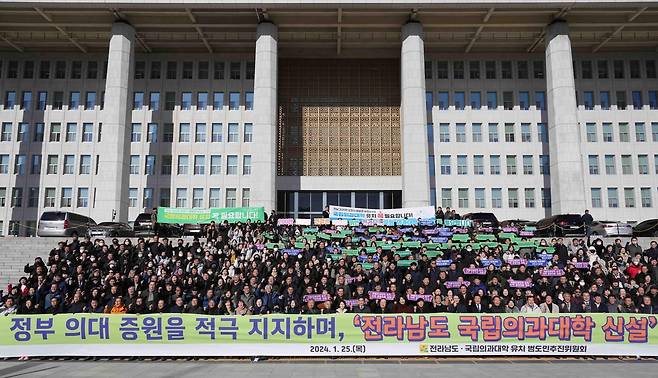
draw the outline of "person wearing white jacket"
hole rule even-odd
[[[520,312],[523,313],[541,314],[543,312],[542,311],[539,306],[535,303],[535,300],[533,296],[528,296],[526,299],[526,304],[522,306]]]

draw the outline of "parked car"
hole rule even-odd
[[[584,222],[582,220],[581,215],[575,214],[561,214],[545,218],[537,222],[536,226],[538,230],[534,233],[538,236],[556,236],[577,235],[581,235],[585,234]]]
[[[185,224],[182,226],[183,230],[183,235],[200,236],[202,235],[203,231],[204,225],[200,224]]]
[[[631,236],[633,232],[633,227],[629,224],[624,222],[608,221],[594,221],[591,227],[591,235],[608,236]]]
[[[638,223],[633,229],[633,236],[642,237],[658,237],[658,219],[651,219]]]
[[[38,225],[37,234],[39,236],[69,236],[76,235],[83,236],[88,234],[89,227],[96,225],[94,220],[86,216],[70,212],[52,211],[46,211],[41,214]]]
[[[513,227],[522,228],[526,226],[535,226],[536,222],[530,221],[528,220],[514,219],[512,220],[505,220],[500,222],[500,227],[502,228],[509,227]]]
[[[102,222],[94,226],[89,227],[89,237],[130,237],[134,236],[134,232],[132,228],[126,223],[118,222]]]
[[[472,221],[473,227],[490,227],[494,229],[499,229],[499,222],[493,213],[478,212],[476,213],[468,213],[463,215],[461,219],[467,220],[467,219]]]
[[[142,213],[135,219],[133,228],[135,236],[151,236],[155,235],[155,232],[153,224],[151,220],[151,213]],[[183,235],[183,230],[178,224],[158,223],[158,236],[173,237],[179,237]]]

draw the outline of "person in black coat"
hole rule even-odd
[[[472,302],[468,309],[469,314],[470,313],[485,313],[487,309],[485,307],[482,303],[482,299],[479,295],[475,295],[473,298]]]
[[[594,313],[607,313],[608,311],[608,307],[606,303],[603,303],[601,295],[597,294],[594,294],[594,301],[591,305],[591,312]]]
[[[657,309],[655,307],[652,303],[651,299],[648,295],[644,295],[642,299],[642,303],[640,304],[638,308],[638,312],[642,314],[654,314],[658,313]]]

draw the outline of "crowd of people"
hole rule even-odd
[[[406,236],[422,239],[424,229],[432,226],[388,227],[383,232],[371,233],[368,228],[342,227],[353,230],[344,237],[308,242],[293,254],[289,249],[304,238],[304,226],[279,226],[272,215],[266,223],[208,224],[200,238],[171,240],[159,237],[139,238],[137,242],[76,237],[60,242],[44,259],[38,258],[24,268],[25,275],[1,297],[0,314],[121,313],[176,313],[250,315],[277,313],[297,314],[358,313],[574,313],[579,312],[632,313],[658,313],[658,246],[655,240],[642,247],[634,237],[627,242],[618,239],[607,245],[600,239],[593,240],[581,238],[541,240],[542,254],[550,254],[546,267],[512,263],[521,259],[538,259],[539,249],[520,250],[504,239],[497,247],[454,244],[441,255],[429,254],[423,246],[404,258],[396,254],[395,248],[381,248],[380,240],[390,243]],[[332,257],[346,249],[357,250],[360,256]],[[321,231],[335,232],[337,225],[319,226]],[[280,242],[285,246],[265,247],[267,242]],[[520,281],[528,283],[527,288],[510,285]],[[375,253],[366,254],[365,248],[377,246]],[[543,268],[559,274],[540,274]]]

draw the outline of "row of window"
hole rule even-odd
[[[464,110],[468,105],[472,109],[477,110],[482,108],[483,104],[483,95],[485,103],[487,109],[497,109],[499,102],[498,91],[489,91],[485,92],[477,91],[472,91],[468,92],[468,104],[466,101],[467,92],[463,91],[437,91],[437,97],[438,103],[434,103],[434,92],[426,91],[426,106],[429,115],[433,106],[438,105],[439,110],[447,110],[452,106],[457,110]],[[522,110],[526,110],[530,109],[531,104],[535,106],[537,110],[546,110],[546,95],[544,91],[534,91],[534,103],[531,103],[531,92],[527,91],[519,91],[515,101],[515,91],[502,91],[502,104],[504,109],[512,110],[516,104]]]
[[[92,167],[92,155],[79,155],[77,164],[76,161],[76,155],[70,155],[68,154],[63,156],[60,167],[60,155],[47,155],[46,159],[46,173],[54,175],[60,174],[69,175],[77,174],[82,175],[90,175]],[[22,154],[18,154],[14,156],[12,173],[18,175],[27,175],[25,174],[37,175],[41,174],[42,168],[42,155],[38,154],[31,155],[28,167],[28,155]],[[9,174],[11,163],[9,154],[0,154],[0,174]],[[99,157],[96,154],[94,174],[98,174]]]
[[[207,173],[211,175],[222,175],[222,155],[210,155],[208,160],[205,155],[178,155],[176,159],[177,165],[176,175],[204,175]],[[148,175],[156,175],[156,155],[146,155],[144,158],[144,164],[142,167],[140,155],[130,155],[130,174],[137,175],[143,174]],[[242,160],[241,175],[251,175],[252,171],[252,155],[243,155],[241,160],[238,155],[227,155],[225,175],[237,175],[240,170],[239,161]],[[164,155],[161,158],[160,175],[172,175],[172,155]],[[190,172],[190,162],[192,162],[192,172]]]
[[[81,128],[75,122],[66,123],[63,129],[61,123],[51,122],[49,126],[48,142],[58,142],[62,141],[69,142],[81,142],[85,143],[94,141],[94,123],[82,123]],[[35,123],[32,138],[30,140],[30,124],[22,122],[17,124],[16,134],[16,142],[27,142],[31,140],[34,142],[44,142],[45,123]],[[0,141],[5,142],[12,142],[14,132],[12,122],[5,122],[1,124],[0,135]],[[97,141],[100,142],[101,138],[102,123],[99,123],[97,133],[98,137]]]
[[[619,188],[613,187],[605,188],[607,196],[607,207],[612,208],[616,208],[620,207]],[[639,187],[640,197],[640,206],[643,208],[649,208],[653,207],[652,192],[652,188],[648,187]],[[632,187],[626,187],[621,190],[623,190],[624,200],[624,207],[629,208],[633,208],[637,207],[636,200],[636,188]],[[604,199],[602,197],[604,189],[597,187],[590,188],[591,202],[591,206],[594,208],[603,208]]]
[[[205,143],[209,141],[213,143],[224,142],[224,128],[222,123],[211,123],[209,129],[207,123],[198,123],[194,124],[186,123],[163,123],[162,141],[167,143],[174,142],[174,135],[178,136],[176,142],[183,143],[191,142],[198,143]],[[157,143],[159,139],[159,124],[155,123],[147,123],[145,138],[142,139],[143,125],[140,123],[133,123],[131,126],[131,142],[136,143],[142,142],[143,139],[148,143]],[[247,143],[253,142],[253,123],[244,123],[242,127],[242,133],[240,133],[240,124],[236,123],[227,123],[226,140],[229,143],[240,143],[240,134],[242,134],[242,142]]]
[[[449,175],[453,174],[453,160],[451,155],[439,155],[439,175]],[[469,158],[468,155],[456,155],[456,175],[469,175]],[[472,171],[470,174],[481,175],[485,174],[485,155],[472,155]],[[535,159],[533,155],[522,155],[522,173],[525,175],[531,175],[535,174]],[[501,155],[489,155],[489,165],[488,174],[493,175],[501,175],[501,164],[502,159]],[[517,155],[504,155],[506,166],[506,175],[516,175],[519,173],[517,167]],[[550,160],[548,155],[539,155],[538,163],[540,175],[550,175]],[[430,176],[436,175],[436,159],[434,155],[429,155],[429,166]]]
[[[520,130],[520,142],[533,142],[548,143],[548,130],[545,123],[538,123],[534,125],[530,123],[521,123],[519,128],[515,123],[505,123],[502,128],[499,123],[489,123],[487,126],[487,138],[490,143],[499,142],[501,128],[504,132],[504,138],[505,142],[517,142],[517,130]],[[456,123],[453,128],[450,123],[442,123],[438,125],[439,139],[439,143],[449,143],[452,141],[463,143],[467,143],[467,123]],[[473,123],[469,125],[471,138],[468,142],[474,142],[478,143],[483,141],[483,125],[480,123]],[[428,139],[430,143],[434,143],[434,125],[430,122],[427,127]],[[532,134],[537,136],[535,141]],[[452,130],[454,127],[454,134]]]
[[[487,79],[527,79],[531,77],[535,79],[545,79],[545,61],[537,60],[529,62],[524,60],[520,61],[502,61],[488,60],[483,62],[479,61],[439,61],[435,62],[427,60],[425,64],[425,78],[450,79],[460,80],[468,78],[472,80]],[[623,79],[627,78],[636,79],[657,79],[656,61],[651,59],[646,60],[632,59],[628,61],[617,59],[613,60],[611,65],[608,60],[599,60],[594,62],[590,60],[583,60],[578,63],[573,61],[574,78],[593,79],[595,72],[598,79]]]
[[[613,123],[607,122],[603,122],[601,125],[602,139],[603,142],[631,142],[631,127],[629,123],[623,122],[618,123],[617,127],[618,131],[618,138],[615,140]],[[647,132],[645,123],[641,122],[636,122],[634,125],[634,142],[647,142]],[[599,128],[596,123],[586,123],[585,125],[587,142],[599,142]],[[658,142],[658,122],[651,122],[651,140],[654,142]]]
[[[88,91],[84,93],[84,103],[82,97],[83,93],[79,91],[69,91],[68,102],[64,104],[64,91],[52,91],[52,101],[48,102],[48,91],[40,91],[36,92],[36,102],[34,100],[32,91],[23,91],[19,100],[16,90],[5,91],[4,103],[5,109],[12,109],[18,105],[20,109],[27,111],[44,111],[49,104],[53,110],[62,110],[65,104],[70,109],[77,109],[82,106],[85,110],[94,110],[97,104],[102,110],[104,106],[104,90],[98,99],[96,91]],[[195,98],[192,92],[181,92],[180,101],[177,101],[176,92],[165,92],[164,103],[164,110],[170,111],[175,110],[177,105],[182,110],[191,110],[193,105],[198,110],[207,110],[211,105],[213,110],[222,110],[226,104],[224,92],[219,91],[215,92],[197,92]],[[228,97],[228,110],[240,110],[241,105],[246,110],[253,110],[254,92],[243,92],[229,92]],[[150,92],[147,105],[144,92],[133,92],[133,109],[140,110],[145,106],[154,111],[160,111],[161,99],[160,92]],[[210,100],[210,95],[212,95],[212,104]]]
[[[476,208],[480,209],[491,208],[503,208],[503,188],[491,188],[488,190],[485,188],[456,188],[457,196],[457,203],[453,202],[454,191],[453,188],[440,188],[440,203],[442,207],[461,208]],[[521,207],[521,193],[523,196],[523,207],[528,208],[534,208],[538,207],[547,208],[551,208],[551,195],[550,188],[540,188],[539,193],[540,199],[537,198],[537,190],[534,188],[507,188],[507,208],[517,208]],[[436,189],[432,188],[431,192],[432,205],[436,206]],[[487,200],[486,191],[489,191],[489,200]],[[471,193],[474,193],[471,199]]]
[[[17,187],[11,188],[9,204],[7,201],[8,189],[0,186],[0,208],[8,205],[13,208],[29,207],[34,208],[41,206],[45,208],[90,208],[90,191],[88,187],[63,187],[59,189],[59,197],[55,187],[48,187],[44,188],[42,197],[40,197],[40,187],[27,187],[27,201],[24,201],[24,188]],[[238,207],[237,188],[226,188],[224,198],[222,198],[220,188],[208,188],[208,197],[206,197],[204,188],[191,188],[192,207]],[[138,188],[129,188],[129,207],[153,208],[154,204],[154,188],[144,188],[142,192],[142,206],[139,206]],[[175,188],[175,207],[187,208],[189,197],[188,188]],[[171,207],[171,188],[161,188],[158,206],[165,207]],[[248,207],[250,203],[250,188],[242,188],[240,202],[242,207]],[[43,198],[43,203],[39,203],[39,198]]]
[[[239,143],[241,134],[243,143],[253,143],[253,123],[246,123],[242,125],[242,132],[238,123],[228,123],[225,131],[222,123],[212,123],[209,130],[206,123],[198,123],[193,125],[188,123],[172,124],[174,123],[164,123],[161,138],[163,142],[173,142],[175,131],[178,136],[177,142],[186,142],[205,143],[209,141],[215,143],[224,141],[224,134],[227,133],[226,141],[230,143]],[[102,123],[97,124],[97,138],[94,140],[94,123],[82,123],[81,127],[76,123],[72,122],[62,125],[62,123],[53,122],[49,124],[48,137],[48,142],[80,142],[84,143],[96,141],[100,143],[102,132]],[[32,139],[30,136],[30,124],[22,122],[17,124],[15,132],[11,122],[5,122],[0,125],[0,142],[12,142],[16,134],[16,142],[43,142],[45,133],[45,123],[34,123]],[[144,139],[147,143],[156,143],[160,140],[159,123],[147,123],[145,133],[145,138],[142,137],[143,124],[134,122],[131,126],[131,142],[140,142]]]
[[[46,187],[43,192],[43,201],[41,205],[44,207],[56,207],[69,208],[71,207],[86,208],[90,206],[89,200],[90,196],[90,192],[88,187],[78,187],[76,191],[71,187],[62,187],[60,190],[59,202],[57,195],[57,189],[54,187]],[[24,203],[24,189],[19,187],[11,188],[10,207],[19,208],[24,206],[29,207],[39,207],[40,190],[39,187],[31,187],[27,188],[27,201]],[[7,204],[7,188],[0,187],[0,207],[5,207]],[[76,192],[75,203],[73,196]]]
[[[650,109],[658,109],[658,91],[654,90],[650,90],[646,92],[646,97],[644,96],[643,91],[635,90],[631,90],[631,104],[634,109],[641,109],[646,105],[648,105]],[[595,92],[591,91],[582,91],[582,100],[577,98],[578,103],[583,106],[586,110],[593,110],[597,103],[595,97]],[[609,110],[611,105],[611,95],[610,91],[598,91],[598,104],[601,110]],[[617,108],[622,110],[627,108],[629,104],[627,98],[627,91],[623,90],[618,90],[614,92],[615,96],[615,103]],[[577,90],[576,94],[578,98],[579,94]]]
[[[42,79],[81,79],[85,77],[89,79],[97,79],[99,75],[99,61],[82,62],[77,60],[69,62],[62,60],[52,62],[47,60],[40,61],[38,65],[34,61],[28,60],[20,62],[16,60],[6,61],[6,72],[0,59],[0,78],[4,76],[9,79],[31,79],[35,78]],[[211,77],[211,61],[184,61],[180,63],[175,61],[168,61],[164,64],[160,61],[150,61],[147,75],[147,62],[138,60],[135,64],[134,79],[159,79],[164,78],[172,80],[179,79],[193,79],[206,80]],[[239,80],[243,77],[247,80],[253,80],[255,73],[255,65],[253,61],[244,62],[234,61],[227,63],[223,61],[212,61],[212,80],[223,80],[227,78],[234,80]],[[106,79],[108,62],[104,60],[100,77]]]
[[[616,155],[603,155],[603,163],[606,175],[617,175],[617,170]],[[597,175],[602,174],[600,163],[601,161],[599,155],[588,155],[588,167],[590,175]],[[648,175],[650,171],[649,155],[643,154],[639,154],[637,157],[638,174],[643,175]],[[624,154],[625,155],[621,155],[621,162],[622,174],[626,175],[630,175],[634,174],[633,163],[633,156]],[[654,173],[658,174],[658,153],[652,157],[654,157]]]

